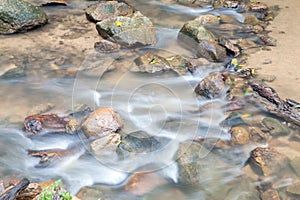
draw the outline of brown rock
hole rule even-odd
[[[166,180],[158,175],[159,174],[143,172],[139,172],[132,175],[129,179],[129,180],[125,186],[125,190],[130,192],[135,195],[143,195],[147,193],[160,186],[164,185],[168,183],[167,180]]]
[[[100,136],[104,136],[117,131],[118,130],[122,127],[123,123],[119,115],[110,108],[100,108],[95,111],[89,114],[83,121],[81,127],[83,131],[87,138],[95,137]]]
[[[290,194],[294,196],[297,196],[299,199],[300,195],[300,182],[297,182],[293,184],[288,186],[286,189],[286,191]]]
[[[142,72],[153,73],[163,71],[167,71],[171,69],[171,66],[169,62],[164,58],[160,56],[156,55],[151,52],[149,52],[135,59],[134,62],[136,65],[136,67],[134,67],[130,70],[136,72]]]
[[[92,142],[90,146],[92,152],[98,157],[105,157],[105,156],[109,157],[113,156],[114,153],[116,153],[116,150],[118,146],[121,141],[121,135],[116,133],[112,133],[104,137],[102,137]]]
[[[272,148],[266,148],[258,147],[252,151],[251,152],[250,158],[248,160],[249,163],[256,173],[265,176],[269,176],[269,175],[278,173],[281,169],[285,167],[286,159],[286,157],[281,154],[274,149]]]
[[[217,16],[210,14],[205,14],[207,15],[202,15],[194,19],[194,20],[199,22],[203,25],[210,25],[215,26],[220,24],[220,20],[219,20],[218,16]]]
[[[244,145],[249,143],[250,135],[247,129],[243,127],[232,127],[229,131],[229,132],[231,135],[231,140],[230,140],[232,144],[237,145]]]
[[[195,92],[198,94],[211,99],[214,98],[219,97],[223,94],[225,94],[227,89],[225,84],[223,75],[220,73],[219,72],[211,74],[205,78],[199,83],[195,89]]]
[[[269,189],[265,191],[260,195],[261,200],[280,200],[279,196],[277,191],[272,189]]]
[[[200,41],[198,46],[197,49],[197,55],[201,57],[201,56],[211,61],[220,61],[224,60],[226,56],[226,52],[225,48],[221,46],[216,42],[214,41],[213,41],[204,40]]]
[[[106,40],[104,40],[104,39],[100,41],[95,43],[94,46],[95,50],[100,51],[98,52],[109,53],[119,51],[121,47],[119,44]]]

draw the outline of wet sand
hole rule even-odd
[[[277,39],[277,47],[271,47],[271,51],[261,51],[251,55],[249,59],[249,67],[262,68],[259,72],[266,75],[276,75],[276,80],[268,84],[276,90],[282,98],[291,98],[300,101],[300,95],[299,91],[300,81],[300,70],[298,66],[300,63],[300,25],[299,21],[300,11],[300,0],[261,0],[270,6],[275,5],[279,5],[280,9],[279,13],[271,23],[267,29],[271,31],[270,36]],[[271,61],[271,64],[262,64],[267,61]]]

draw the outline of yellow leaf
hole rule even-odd
[[[119,27],[123,25],[124,23],[120,21],[116,21],[115,24],[115,25]]]

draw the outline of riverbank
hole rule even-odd
[[[298,87],[300,84],[300,72],[298,66],[300,62],[300,41],[298,38],[300,30],[299,21],[298,19],[300,15],[300,2],[297,0],[291,0],[287,1],[283,0],[262,0],[270,6],[279,5],[280,10],[278,14],[268,27],[271,32],[269,35],[277,40],[277,47],[271,47],[271,51],[261,51],[251,55],[248,61],[249,61],[249,67],[260,68],[259,73],[266,75],[272,75],[276,76],[276,80],[268,84],[275,89],[282,98],[289,98],[300,101],[300,96],[298,91]],[[268,64],[262,64],[264,63],[270,63]]]

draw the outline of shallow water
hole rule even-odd
[[[212,100],[197,97],[193,91],[197,83],[211,72],[224,70],[223,64],[209,65],[200,69],[193,75],[179,76],[172,72],[153,74],[137,73],[130,70],[134,59],[148,51],[157,52],[161,55],[180,55],[193,56],[193,54],[176,43],[178,32],[183,23],[203,13],[226,14],[234,17],[241,23],[244,17],[232,10],[214,10],[210,7],[200,9],[164,4],[159,1],[130,1],[134,7],[152,19],[156,27],[158,40],[156,46],[137,50],[125,50],[107,55],[96,52],[93,47],[98,38],[94,25],[86,20],[82,9],[93,2],[77,1],[66,7],[45,8],[50,18],[49,25],[30,32],[0,37],[0,71],[11,65],[22,66],[27,70],[21,77],[0,80],[2,103],[0,110],[0,177],[26,177],[39,181],[62,178],[68,190],[75,194],[83,187],[98,184],[110,185],[116,189],[110,192],[113,197],[121,199],[136,198],[132,194],[121,189],[131,174],[140,170],[153,171],[170,181],[160,193],[181,189],[187,199],[220,199],[225,191],[230,194],[228,198],[234,199],[243,194],[249,198],[256,193],[256,182],[245,177],[242,168],[248,158],[249,153],[256,145],[234,148],[230,151],[213,154],[206,151],[202,151],[203,161],[203,182],[204,188],[193,190],[184,186],[175,186],[178,180],[178,170],[174,157],[179,143],[188,139],[201,138],[229,139],[231,135],[227,132],[230,127],[220,125],[227,116],[224,106],[227,102],[224,97]],[[49,113],[69,114],[78,105],[85,104],[94,109],[98,107],[111,107],[119,113],[125,124],[122,130],[126,133],[139,130],[143,130],[152,135],[172,139],[158,151],[119,161],[109,158],[99,158],[88,151],[89,147],[82,134],[72,136],[56,135],[28,139],[22,129],[23,120],[35,106],[50,103],[55,106]],[[76,154],[57,165],[46,168],[36,168],[37,160],[27,156],[26,149],[66,148],[75,143],[81,148]],[[145,199],[160,199],[152,197],[157,191],[145,195]],[[228,190],[227,183],[237,187],[237,191]],[[208,104],[212,105],[201,111],[198,109]],[[207,148],[213,148],[214,142]]]

